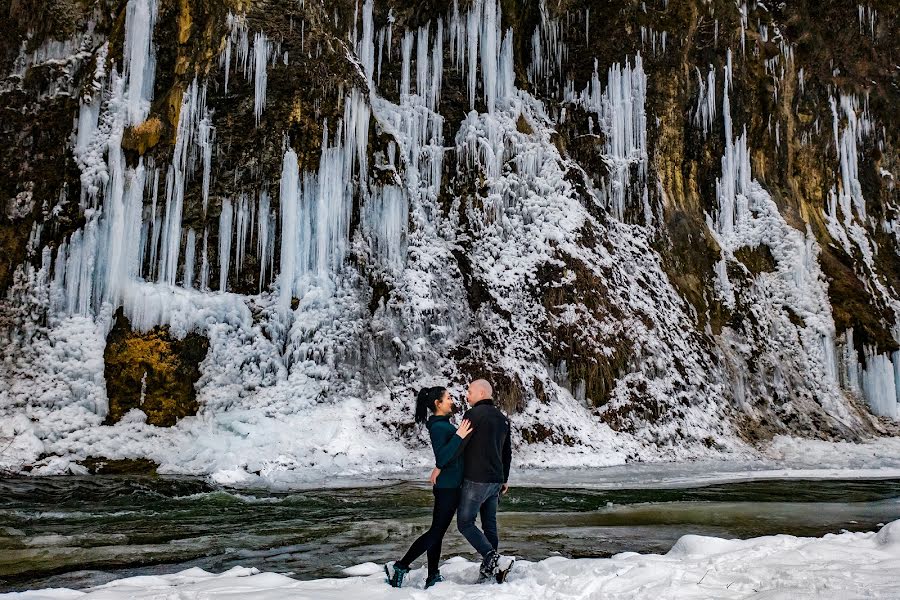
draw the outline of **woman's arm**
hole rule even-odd
[[[468,420],[464,420],[459,429],[455,431],[448,421],[446,427],[441,427],[441,432],[435,432],[435,426],[430,430],[430,434],[435,455],[437,468],[442,468],[452,461],[459,455],[460,447],[464,446],[465,440],[468,437],[472,430],[471,424]],[[450,437],[445,437],[448,433]]]
[[[448,424],[447,428],[441,427],[441,431],[436,431],[434,426],[430,432],[431,440],[435,456],[435,463],[438,468],[443,469],[454,457],[460,445],[463,440],[451,430],[453,427]]]

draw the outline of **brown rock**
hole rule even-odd
[[[166,327],[157,327],[145,333],[134,331],[120,309],[116,316],[115,324],[108,336],[104,357],[109,411],[106,422],[110,424],[118,422],[128,411],[137,408],[147,414],[147,423],[158,426],[172,426],[181,418],[196,414],[198,407],[194,385],[200,376],[199,365],[206,355],[209,344],[207,338],[197,333],[190,333],[181,340],[173,338]]]

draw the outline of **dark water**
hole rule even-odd
[[[306,578],[340,575],[340,568],[367,561],[382,562],[398,558],[417,534],[429,526],[431,490],[411,483],[379,488],[278,492],[259,490],[226,491],[199,479],[172,477],[16,478],[0,480],[0,592],[43,587],[86,587],[129,575],[173,572],[195,566],[218,572],[239,564]],[[817,537],[829,532],[874,530],[882,523],[900,518],[900,480],[863,480],[841,481],[787,480],[723,484],[687,489],[624,489],[608,490],[516,488],[502,501],[500,521],[502,551],[533,560],[556,554],[572,557],[604,557],[623,551],[666,552],[681,535],[689,533],[729,537],[749,537],[780,533]],[[471,555],[471,549],[454,529],[445,541],[444,555]]]

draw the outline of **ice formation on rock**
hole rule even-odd
[[[296,45],[283,53],[278,34],[241,15],[228,14],[217,74],[198,75],[171,98],[171,158],[126,158],[125,131],[149,118],[153,86],[155,0],[128,0],[122,68],[107,69],[108,43],[98,45],[92,90],[81,96],[70,147],[83,184],[78,223],[56,248],[40,248],[41,227],[32,228],[34,263],[22,266],[10,298],[47,315],[46,326],[23,325],[11,335],[0,414],[12,417],[19,463],[39,461],[35,472],[65,472],[86,456],[148,456],[170,472],[252,474],[275,481],[295,473],[345,473],[364,468],[398,470],[415,463],[393,432],[408,418],[401,398],[425,383],[461,380],[489,366],[516,402],[516,440],[526,461],[600,465],[632,459],[679,458],[748,450],[729,419],[734,413],[766,419],[756,400],[768,394],[802,415],[817,411],[853,430],[863,419],[845,393],[863,396],[877,415],[897,418],[899,353],[853,343],[853,331],[837,332],[813,232],[792,226],[751,166],[752,145],[745,126],[732,122],[733,56],[727,50],[724,71],[690,69],[690,103],[683,115],[694,135],[724,146],[706,225],[714,248],[710,296],[726,311],[746,310],[750,324],[741,332],[728,321],[715,332],[669,281],[658,246],[665,193],[647,131],[660,131],[662,115],[652,114],[648,91],[675,38],[658,27],[642,24],[639,54],[585,63],[579,84],[567,66],[569,48],[598,36],[590,10],[562,15],[541,1],[524,37],[496,0],[473,0],[405,28],[366,0],[336,43],[354,77],[337,91],[337,116],[322,120],[318,155],[310,159],[285,130],[277,132],[276,168],[252,166],[254,181],[223,185],[230,117],[210,110],[239,95],[253,111],[252,131],[268,131],[275,119],[262,119],[279,67],[295,64]],[[139,332],[164,324],[176,338],[197,330],[210,340],[197,389],[202,412],[163,432],[137,419],[105,426],[104,339],[119,308]],[[865,282],[890,310],[899,310],[889,288],[877,274],[871,217],[860,183],[860,147],[878,134],[863,98],[835,92],[832,102],[836,180],[823,215],[828,232],[849,256],[861,255]],[[741,4],[741,66],[750,59],[746,38],[769,40],[779,55],[761,59],[777,104],[789,89],[794,54],[776,29],[748,21],[748,7]],[[563,124],[595,140],[602,172],[588,175],[559,142]],[[304,22],[292,22],[307,60],[322,56]],[[39,48],[35,60],[76,51],[69,42]],[[773,263],[754,272],[740,258],[756,251]],[[768,131],[782,147],[782,123],[773,119]],[[874,38],[876,16],[859,10]],[[37,415],[34,422],[19,419],[24,404]],[[584,123],[567,122],[567,111],[588,116]],[[459,114],[446,98],[462,98]],[[803,68],[795,73],[803,95]]]

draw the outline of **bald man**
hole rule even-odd
[[[480,581],[495,577],[500,581],[501,566],[498,551],[499,540],[496,515],[500,494],[507,493],[511,459],[510,423],[504,414],[494,405],[492,387],[488,381],[479,378],[468,386],[467,400],[470,408],[463,417],[471,422],[474,431],[463,441],[459,451],[463,453],[464,461],[463,485],[457,515],[458,529],[482,557]],[[475,519],[480,514],[483,532],[475,524]]]

